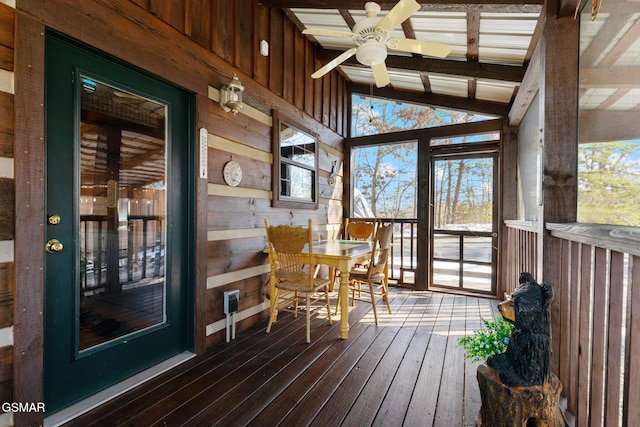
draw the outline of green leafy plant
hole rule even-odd
[[[473,335],[460,337],[456,345],[464,349],[465,353],[465,359],[469,359],[473,362],[485,361],[490,356],[502,353],[506,350],[513,325],[507,321],[500,315],[496,315],[494,320],[481,319],[485,327],[476,331]]]

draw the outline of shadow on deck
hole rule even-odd
[[[269,335],[264,332],[266,321],[246,330],[238,331],[235,341],[214,346],[204,355],[196,357],[75,419],[65,426],[118,425],[141,426],[163,425],[168,426],[196,425],[237,426],[251,425],[314,426],[473,426],[480,407],[480,397],[476,377],[476,366],[465,363],[463,351],[455,345],[459,337],[480,328],[482,318],[493,318],[496,301],[474,297],[390,288],[393,316],[380,309],[380,325],[375,327],[370,304],[358,303],[350,313],[350,331],[348,340],[339,339],[339,320],[329,326],[322,314],[312,319],[312,344],[304,343],[305,317],[281,316]]]

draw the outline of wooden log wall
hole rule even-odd
[[[50,28],[169,81],[195,94],[197,130],[204,126],[208,133],[208,179],[196,183],[196,223],[195,345],[198,352],[224,338],[223,291],[230,288],[240,289],[240,327],[260,320],[268,304],[263,290],[267,277],[267,261],[261,250],[266,246],[263,222],[303,224],[311,217],[318,236],[336,232],[342,219],[342,181],[340,176],[333,187],[327,184],[332,161],[343,158],[343,137],[346,133],[347,97],[345,79],[336,72],[314,81],[309,75],[321,65],[315,58],[315,46],[305,39],[280,9],[269,9],[252,0],[219,1],[159,0],[61,0],[33,1],[0,1],[0,400],[38,401],[41,397],[42,339],[41,313],[44,307],[43,256],[29,257],[26,249],[43,240],[42,229],[45,172],[38,165],[44,128],[42,109],[44,86],[44,61],[43,36]],[[272,209],[271,204],[271,113],[276,109],[320,136],[320,201],[318,210]],[[245,109],[236,116],[222,111],[217,102],[219,88],[236,73],[246,88],[244,95]],[[239,187],[229,188],[222,180],[222,166],[232,157],[242,165],[244,176]],[[41,414],[14,415],[13,423],[40,424]],[[269,42],[269,56],[259,54],[260,40]],[[29,358],[29,363],[19,363],[16,354]],[[14,99],[14,85],[19,89],[20,99]],[[28,191],[17,191],[21,184],[28,185]],[[11,424],[9,420],[0,419],[0,424]],[[22,218],[19,228],[14,218]]]
[[[263,250],[266,246],[265,219],[274,224],[306,225],[309,218],[313,220],[315,236],[322,238],[338,234],[342,218],[342,178],[337,179],[333,186],[328,183],[332,163],[343,158],[342,152],[323,141],[321,136],[319,143],[320,201],[318,210],[301,209],[271,208],[271,170],[273,160],[271,134],[273,123],[272,116],[250,107],[245,109],[235,117],[223,112],[218,105],[219,91],[210,86],[209,91],[209,118],[208,127],[209,165],[207,224],[207,295],[208,306],[206,318],[207,344],[212,344],[225,338],[225,318],[222,312],[224,290],[240,289],[240,312],[236,317],[242,327],[259,319],[253,316],[260,311],[263,318],[269,305],[268,294],[269,267]],[[238,187],[227,187],[221,172],[224,164],[232,159],[241,165],[243,172],[242,181]],[[241,135],[234,126],[220,127],[215,125],[224,119],[243,123]]]

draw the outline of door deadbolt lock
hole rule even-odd
[[[59,224],[61,220],[60,216],[56,214],[51,214],[53,215],[49,215],[48,220],[49,224],[54,225],[55,225]]]
[[[63,250],[63,244],[59,241],[56,239],[51,239],[46,243],[46,247],[45,247],[47,252],[52,253],[59,252]]]

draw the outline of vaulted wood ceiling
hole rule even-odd
[[[473,0],[417,0],[421,9],[396,28],[394,37],[403,37],[436,42],[448,41],[452,48],[449,56],[442,59],[415,54],[409,55],[389,50],[386,62],[392,83],[384,88],[376,88],[368,66],[360,64],[353,56],[338,67],[338,71],[350,81],[355,92],[397,99],[509,117],[511,125],[517,125],[526,111],[539,82],[540,64],[537,50],[545,18],[545,6],[556,9],[552,16],[571,17],[586,4],[585,16],[589,16],[591,3],[578,0],[547,2],[543,0],[496,0],[489,3]],[[624,54],[638,38],[638,21],[632,20],[633,11],[638,12],[638,2],[629,2],[626,13],[603,14],[594,25],[594,32],[604,31],[611,35],[610,40],[632,22],[636,22],[623,38],[616,42],[618,47],[604,46],[602,41],[586,44],[589,40],[581,42],[581,64],[594,64],[581,72],[581,98],[590,88],[601,87],[602,80],[612,81],[600,74],[610,72],[606,62],[613,63]],[[365,1],[321,0],[262,0],[264,6],[281,8],[300,30],[311,27],[350,32],[356,23],[363,18]],[[318,56],[321,63],[325,64],[350,47],[351,40],[308,36],[311,40],[319,45]],[[617,97],[623,97],[629,90],[640,87],[637,81],[639,73],[621,70]],[[380,1],[382,18],[398,1]],[[608,60],[595,62],[605,48],[609,51]],[[614,103],[615,99],[608,97],[601,102]]]
[[[361,64],[353,56],[343,63],[338,69],[348,80],[354,83],[353,91],[409,101],[424,102],[447,107],[506,116],[517,95],[539,40],[543,17],[543,0],[511,1],[501,0],[490,4],[474,1],[419,1],[421,9],[396,28],[396,36],[449,44],[453,47],[448,57],[441,59],[415,54],[409,55],[389,50],[386,62],[392,84],[384,88],[375,88],[369,67]],[[328,1],[272,0],[263,2],[272,7],[282,8],[300,30],[310,27],[350,31],[364,16],[365,1]],[[326,63],[350,47],[341,40],[308,36],[322,47],[317,54],[321,63]],[[383,16],[396,5],[397,1],[378,2],[382,10],[379,16]]]

